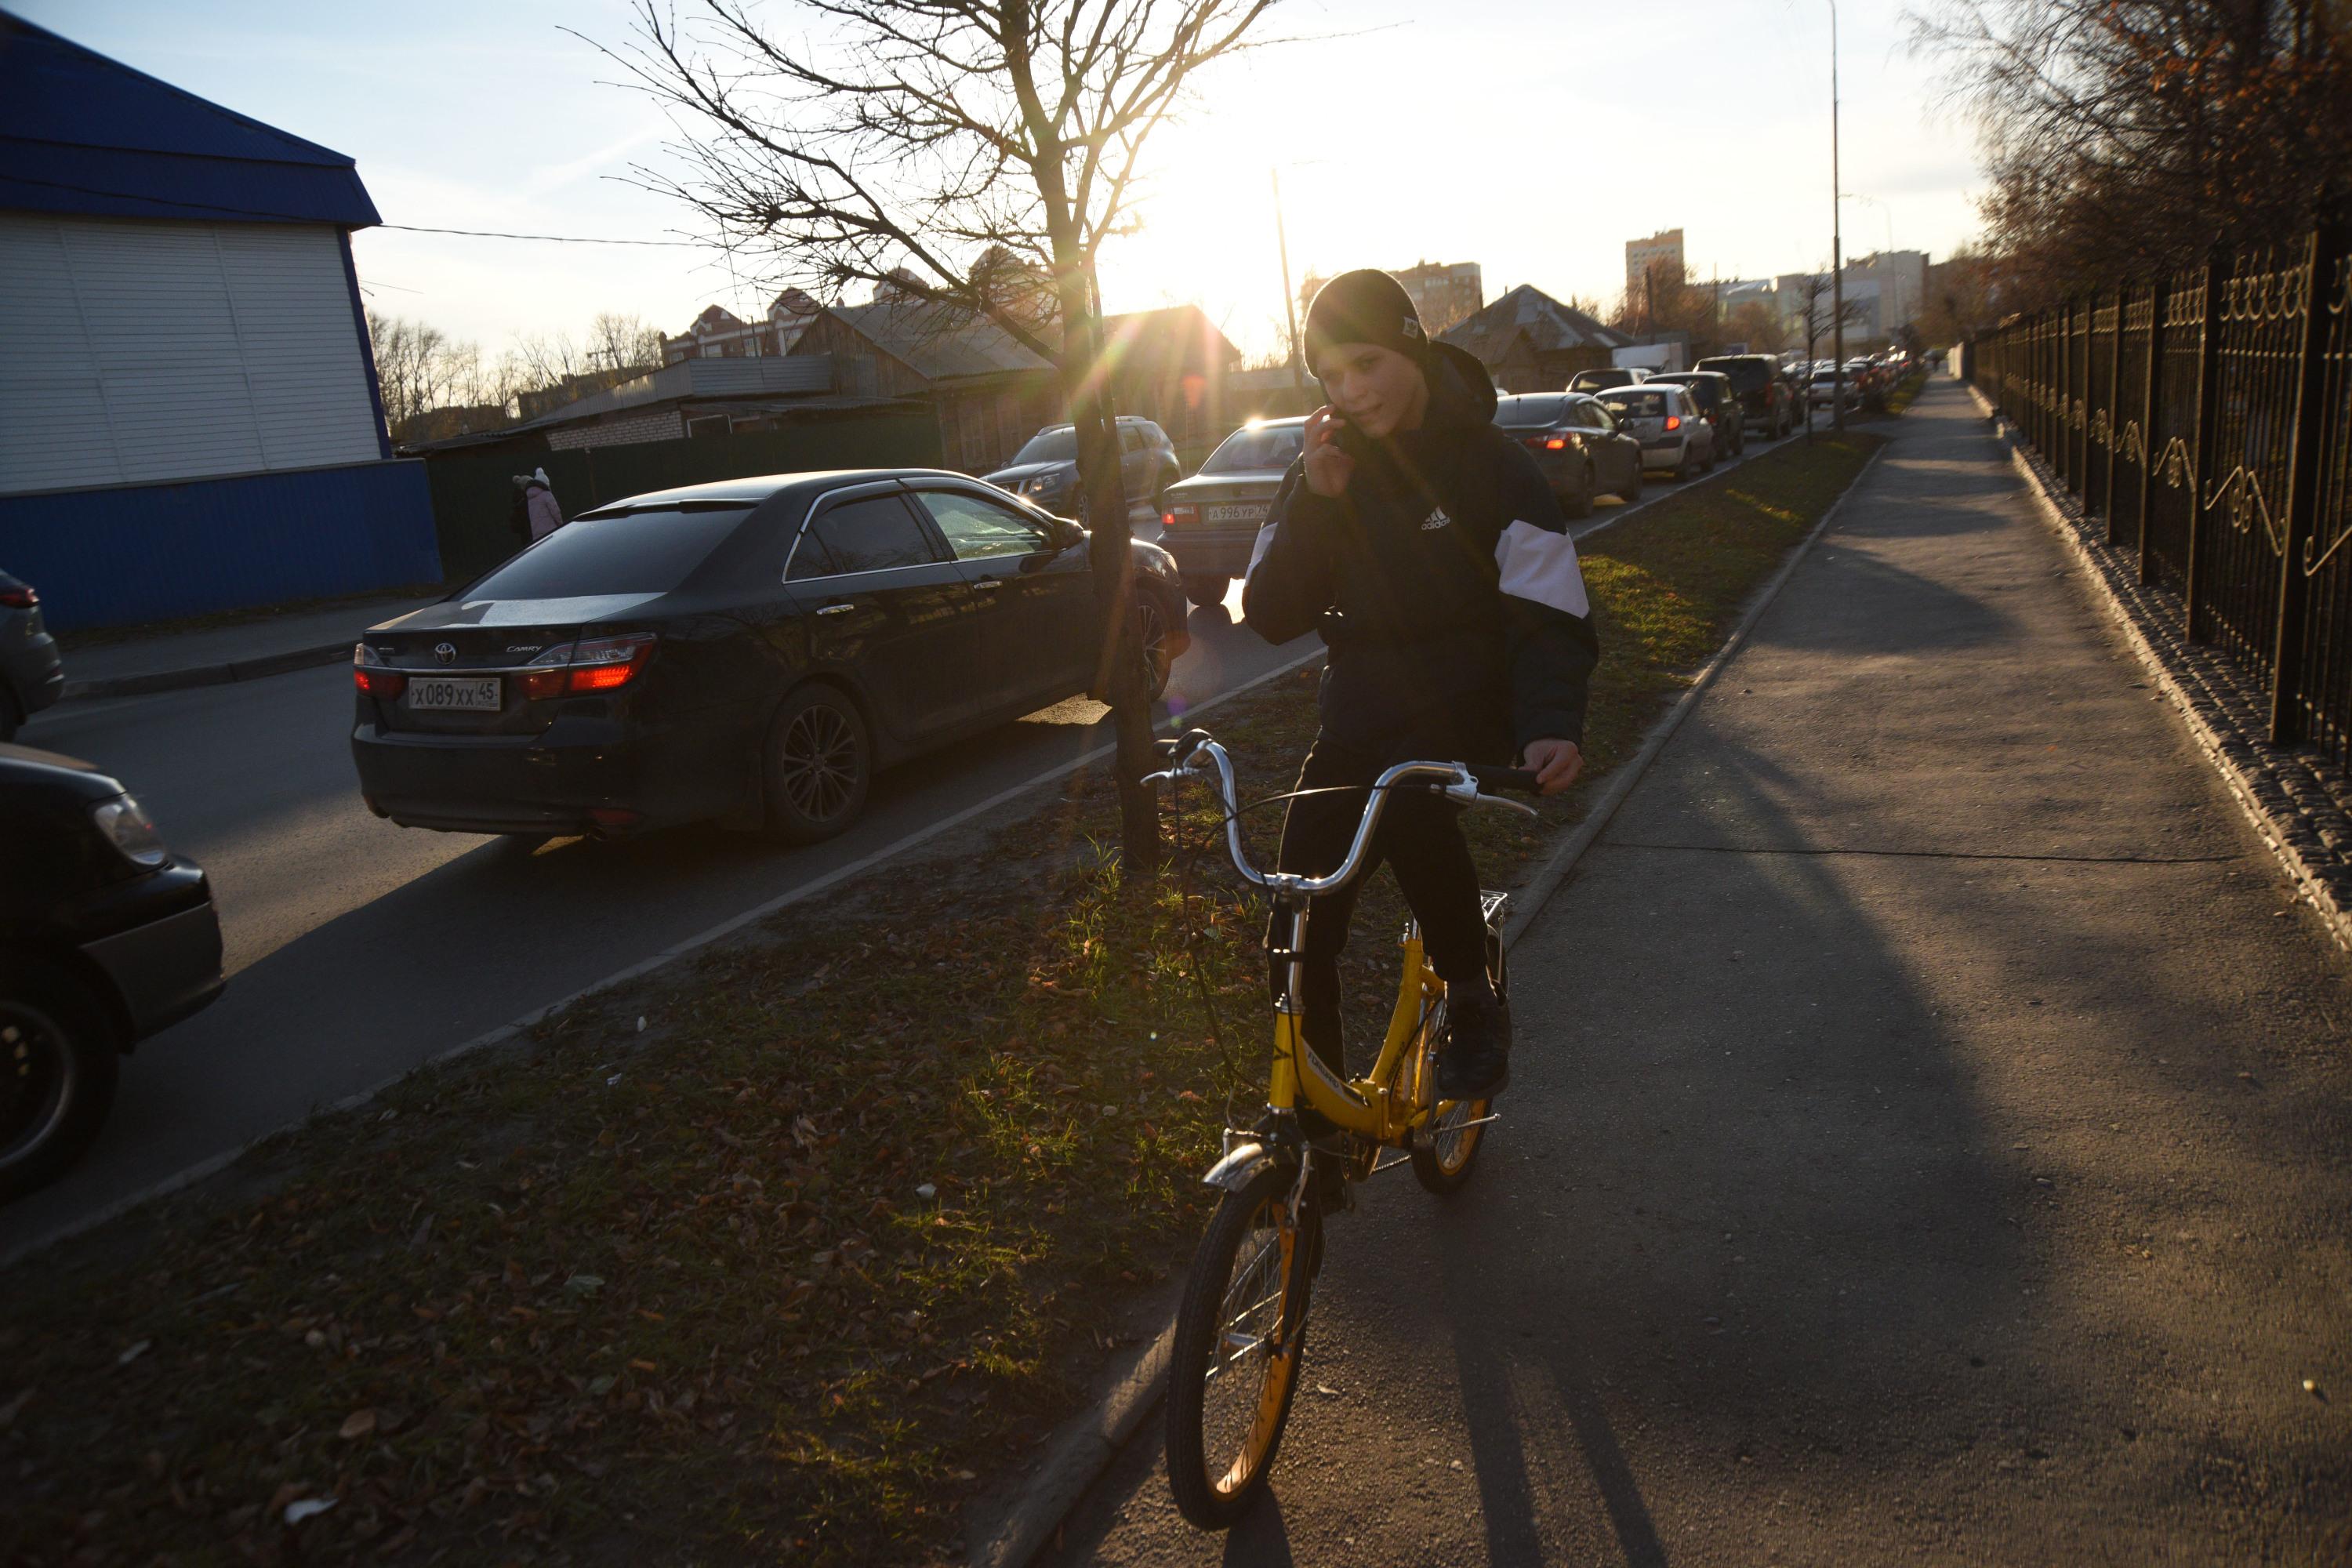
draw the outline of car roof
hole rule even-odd
[[[958,471],[924,468],[894,468],[835,470],[816,470],[739,478],[617,498],[589,510],[591,513],[604,513],[620,507],[646,507],[734,501],[751,506],[793,490],[811,495],[859,484],[904,479],[950,479],[976,484],[984,482]]]
[[[1255,419],[1248,421],[1231,434],[1240,434],[1248,430],[1305,425],[1307,416],[1294,416]]]

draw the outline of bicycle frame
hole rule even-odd
[[[1481,794],[1469,770],[1461,763],[1407,762],[1386,769],[1373,784],[1362,819],[1341,866],[1322,878],[1259,870],[1250,863],[1240,836],[1239,811],[1230,758],[1220,745],[1204,738],[1171,769],[1148,776],[1146,783],[1206,776],[1197,759],[1207,757],[1225,808],[1229,853],[1243,877],[1274,894],[1276,926],[1286,937],[1276,952],[1286,957],[1282,994],[1277,1002],[1268,1106],[1280,1116],[1309,1105],[1336,1125],[1378,1144],[1401,1144],[1437,1110],[1423,1060],[1407,1061],[1407,1054],[1421,1039],[1426,1008],[1443,994],[1443,982],[1427,964],[1417,923],[1407,925],[1400,987],[1381,1052],[1368,1076],[1344,1081],[1316,1055],[1304,1038],[1301,1004],[1304,947],[1312,898],[1347,886],[1360,871],[1392,787],[1433,784],[1445,797],[1462,805],[1493,804],[1535,816],[1520,804]],[[1490,926],[1498,925],[1505,901],[1501,895],[1486,895],[1483,909]]]

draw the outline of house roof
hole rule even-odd
[[[1515,338],[1524,335],[1538,354],[1593,346],[1613,348],[1630,345],[1632,338],[1528,285],[1520,285],[1507,291],[1478,311],[1439,335],[1439,340],[1461,347],[1487,364],[1496,363],[1507,355]]]
[[[833,366],[830,355],[694,358],[670,364],[509,427],[504,434],[541,429],[611,414],[688,400],[821,395],[833,391]]]
[[[69,214],[223,221],[315,222],[361,228],[382,222],[350,158],[199,98],[5,13],[0,13],[0,207]]]
[[[835,306],[829,313],[930,382],[1050,370],[1049,362],[1015,340],[992,320],[971,315],[952,306],[919,300],[887,300],[859,306]]]

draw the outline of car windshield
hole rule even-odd
[[[1564,422],[1570,399],[1560,395],[1520,395],[1500,397],[1497,402],[1494,423],[1506,426],[1549,426]]]
[[[1303,442],[1304,426],[1293,424],[1246,427],[1227,437],[1197,471],[1203,473],[1225,473],[1244,471],[1285,469],[1299,455]]]
[[[467,599],[532,599],[667,592],[677,587],[750,513],[750,505],[716,507],[650,507],[617,515],[586,515],[566,524],[476,583],[466,593]]]
[[[1664,416],[1667,411],[1667,396],[1663,391],[1614,390],[1601,395],[1600,399],[1624,416],[1632,417],[1653,417]]]
[[[1770,371],[1767,362],[1743,357],[1733,356],[1702,360],[1696,368],[1702,371],[1719,372],[1728,377],[1735,392],[1746,393],[1762,388],[1769,378]]]
[[[1075,461],[1077,457],[1074,426],[1063,426],[1040,431],[1014,456],[1013,464],[1024,464]]]

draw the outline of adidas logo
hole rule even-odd
[[[1433,531],[1444,529],[1451,525],[1451,520],[1441,508],[1433,510],[1421,525],[1422,531]]]

